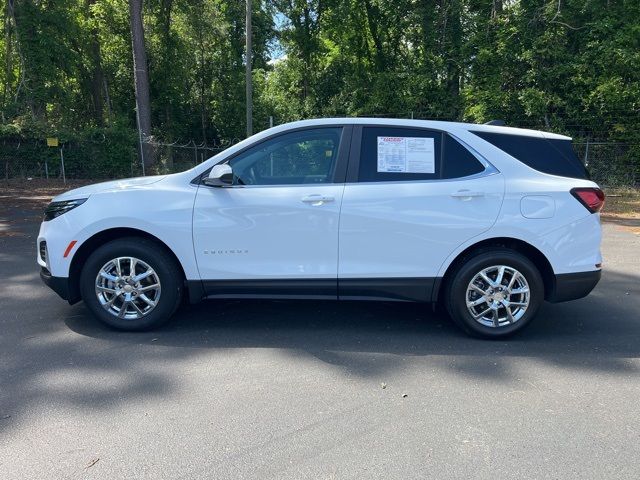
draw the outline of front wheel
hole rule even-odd
[[[511,335],[523,329],[535,316],[544,298],[544,285],[539,271],[529,259],[516,251],[505,249],[494,249],[479,253],[467,259],[455,272],[445,291],[445,304],[450,317],[466,331],[472,335],[487,338],[499,338]]]
[[[159,245],[152,241],[141,238],[123,238],[106,243],[93,252],[87,260],[81,272],[80,283],[81,296],[86,305],[99,320],[112,327],[123,330],[146,330],[160,326],[168,320],[178,307],[182,296],[182,283],[180,269],[175,260]]]

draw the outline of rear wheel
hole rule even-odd
[[[448,312],[452,319],[467,332],[473,335],[486,338],[499,338],[511,335],[523,329],[535,316],[544,298],[544,285],[539,271],[529,259],[516,251],[505,249],[494,249],[478,253],[468,258],[454,273],[445,291],[445,304]]]
[[[179,305],[182,294],[182,279],[181,271],[175,260],[161,246],[150,240],[139,238],[125,238],[112,241],[100,247],[89,256],[81,272],[80,287],[82,297],[86,305],[99,320],[112,327],[124,330],[144,330],[158,327],[167,321],[175,311]]]

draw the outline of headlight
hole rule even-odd
[[[48,221],[53,219],[79,206],[84,203],[88,199],[84,198],[83,199],[67,200],[68,201],[51,202],[45,210],[44,221]]]

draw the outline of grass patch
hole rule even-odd
[[[640,189],[625,188],[605,189],[606,201],[602,214],[603,218],[611,217],[616,218],[640,218]]]

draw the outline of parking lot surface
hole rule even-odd
[[[81,303],[71,307],[41,283],[34,257],[39,215],[32,209],[11,207],[0,211],[0,478],[231,478],[282,479],[381,478],[386,479],[465,478],[640,478],[640,236],[612,224],[605,224],[605,269],[601,283],[588,298],[564,304],[545,304],[535,322],[521,335],[507,341],[485,341],[468,338],[427,305],[394,303],[247,301],[211,301],[183,308],[172,323],[155,332],[127,333],[111,331],[96,322]]]

